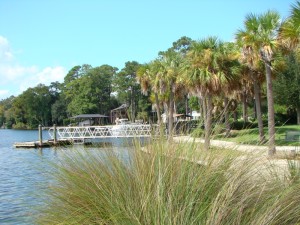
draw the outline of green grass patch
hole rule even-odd
[[[236,130],[232,130],[231,133],[230,137],[224,138],[224,135],[220,134],[221,135],[215,135],[214,137],[215,139],[219,139],[231,141],[241,144],[245,144],[258,145],[259,143],[259,132],[258,128],[254,128],[252,129]],[[287,131],[299,131],[300,133],[300,126],[298,125],[286,125],[288,126],[284,126],[276,127],[276,134],[275,139],[276,145],[281,146],[297,146],[300,144],[299,142],[287,141],[285,139],[285,135]],[[264,128],[264,131],[266,135],[266,138],[268,138],[268,128]]]

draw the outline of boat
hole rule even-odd
[[[147,124],[143,124],[140,122],[132,122],[127,119],[119,119],[116,121],[116,125],[113,126],[111,130],[111,132],[112,136],[117,137],[142,136],[146,135],[150,135],[151,131],[151,126]]]

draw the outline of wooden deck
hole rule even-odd
[[[73,144],[68,140],[57,140],[57,141],[55,144],[53,140],[46,140],[48,141],[43,141],[41,144],[39,141],[23,142],[18,142],[14,143],[14,147],[17,148],[42,148],[56,146],[61,146]]]

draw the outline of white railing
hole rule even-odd
[[[102,126],[83,126],[61,127],[56,127],[56,131],[57,139],[68,139],[72,140],[77,139],[93,139],[97,138],[120,137],[147,137],[151,136],[152,129],[151,125],[145,124],[129,124],[128,125],[124,125]],[[52,126],[48,131],[51,138],[54,139],[54,129]]]

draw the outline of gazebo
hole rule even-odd
[[[79,114],[81,115],[77,115],[70,118],[78,121],[78,125],[81,126],[101,125],[109,123],[108,122],[108,118],[110,117],[104,115],[98,114]]]
[[[111,123],[114,123],[117,117],[120,118],[128,118],[127,109],[128,109],[128,105],[127,104],[123,104],[117,108],[111,110],[110,116],[111,118]]]

